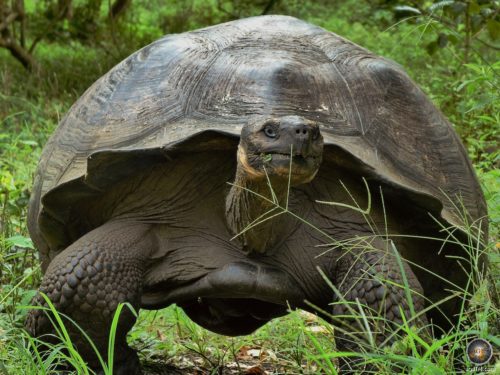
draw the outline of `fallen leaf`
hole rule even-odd
[[[310,332],[317,333],[327,333],[329,332],[327,328],[323,326],[309,326],[304,329]]]
[[[242,346],[238,351],[236,355],[236,359],[241,360],[247,360],[251,359],[251,357],[248,353],[248,350],[250,350],[250,347],[248,346]]]
[[[262,351],[261,349],[251,349],[247,350],[247,355],[248,355],[254,358],[260,358]]]
[[[299,314],[306,322],[308,324],[316,323],[317,322],[319,318],[316,315],[306,311],[301,310],[300,309]]]

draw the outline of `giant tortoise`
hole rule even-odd
[[[166,36],[128,57],[93,84],[71,108],[43,151],[36,175],[29,210],[29,232],[40,253],[44,277],[40,288],[59,310],[84,328],[101,353],[106,353],[109,328],[118,303],[127,302],[136,309],[160,309],[175,303],[195,322],[212,331],[227,335],[245,335],[293,308],[319,311],[340,324],[358,324],[349,312],[351,302],[376,313],[386,325],[378,331],[377,342],[386,343],[391,327],[407,320],[417,328],[430,324],[445,328],[453,323],[461,301],[450,295],[452,289],[460,290],[467,285],[467,267],[458,260],[467,256],[463,228],[486,217],[485,201],[467,154],[449,122],[398,65],[315,25],[287,16],[264,16],[239,20],[183,34]],[[139,373],[138,356],[127,345],[125,337],[136,319],[126,308],[121,317],[115,352],[116,373]],[[40,336],[54,331],[47,316],[39,309],[30,311],[26,325],[31,334]],[[76,329],[69,329],[80,353],[93,366],[97,366],[95,355]],[[339,329],[338,348],[350,348],[349,329]],[[446,300],[425,314],[425,307]],[[455,227],[454,241],[445,241]],[[44,304],[41,294],[34,302]]]

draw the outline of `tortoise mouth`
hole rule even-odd
[[[228,264],[192,282],[167,290],[155,286],[144,292],[141,301],[141,305],[146,308],[159,308],[175,303],[179,304],[188,301],[208,299],[235,299],[256,300],[266,303],[283,306],[297,307],[303,303],[305,295],[299,286],[291,276],[276,268],[247,261],[236,261]]]
[[[312,163],[316,162],[318,158],[314,156],[305,156],[299,153],[292,155],[289,153],[285,153],[274,152],[265,155],[271,158],[269,164],[274,165],[278,164],[281,165],[284,161],[288,167],[292,160],[292,167],[297,166],[307,167]]]
[[[287,180],[290,174],[293,178],[299,178],[309,180],[315,176],[319,168],[321,161],[321,155],[305,155],[301,153],[296,153],[292,155],[290,152],[286,153],[282,152],[270,152],[265,153],[249,155],[249,159],[254,168],[258,170],[265,170],[269,175],[287,178]]]

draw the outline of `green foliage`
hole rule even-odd
[[[436,35],[434,39],[425,46],[430,55],[435,53],[438,48],[444,48],[451,44],[457,46],[463,50],[463,56],[464,62],[468,62],[469,53],[473,43],[477,41],[491,48],[496,48],[482,38],[486,35],[493,43],[498,41],[500,31],[499,12],[499,4],[497,0],[474,1],[476,0],[462,1],[444,0],[446,1],[436,1],[431,3],[427,1],[414,1],[410,3],[415,6],[398,6],[394,7],[396,17],[412,17],[418,22],[423,22],[433,29]]]
[[[221,0],[182,0],[174,2],[133,0],[129,9],[117,19],[108,18],[110,0],[73,0],[72,15],[58,16],[56,7],[61,1],[52,0],[36,1],[24,1],[28,22],[26,33],[28,45],[37,40],[33,55],[39,67],[30,74],[4,50],[0,50],[0,223],[0,373],[55,373],[55,365],[65,358],[68,342],[53,348],[52,356],[44,358],[36,350],[36,342],[21,331],[25,309],[39,284],[41,275],[36,251],[28,236],[26,225],[27,206],[34,172],[42,147],[70,105],[99,77],[127,55],[167,33],[175,33],[262,13],[269,6],[269,1]],[[293,15],[320,25],[401,64],[451,121],[466,145],[480,178],[489,207],[491,241],[486,249],[490,262],[490,279],[480,277],[478,294],[466,297],[471,301],[471,309],[464,311],[462,325],[432,343],[409,325],[402,325],[400,338],[389,348],[368,346],[361,355],[362,361],[373,363],[380,373],[392,373],[395,368],[405,372],[423,373],[432,368],[437,373],[449,373],[455,360],[463,360],[463,350],[470,336],[479,335],[494,341],[498,330],[497,291],[500,287],[500,259],[497,246],[500,220],[500,179],[498,142],[500,129],[498,39],[498,1],[336,1],[334,6],[327,0],[309,1],[275,1],[269,12]],[[332,347],[333,327],[297,312],[268,324],[251,336],[228,339],[208,332],[193,324],[178,307],[173,306],[160,312],[141,312],[129,339],[141,352],[146,363],[166,361],[180,368],[188,362],[191,370],[197,367],[210,374],[233,362],[243,367],[242,348],[259,348],[272,368],[281,373],[335,373],[339,354]],[[85,365],[74,359],[75,366],[85,372]]]

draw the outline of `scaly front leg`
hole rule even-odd
[[[142,288],[143,276],[148,265],[149,255],[155,246],[154,238],[150,231],[150,226],[116,221],[108,223],[86,234],[55,257],[46,271],[39,292],[45,293],[59,312],[70,317],[88,334],[103,358],[107,360],[108,338],[113,317],[119,303],[127,302],[138,310]],[[116,334],[114,374],[140,374],[140,366],[137,354],[126,344],[126,336],[137,318],[125,307],[121,314]],[[39,309],[30,311],[25,324],[26,328],[30,334],[45,341],[51,340],[43,335],[54,333],[54,329],[45,311]],[[73,324],[64,320],[72,341],[83,358],[95,369],[100,368],[96,354],[87,341]],[[32,302],[36,305],[47,306],[42,296],[38,294]]]

